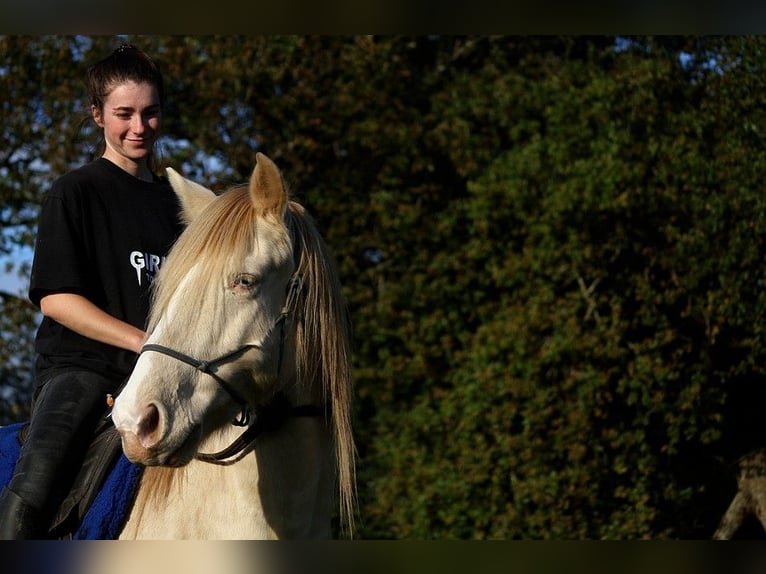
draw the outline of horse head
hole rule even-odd
[[[292,338],[284,335],[294,322],[285,302],[301,281],[294,276],[293,244],[285,218],[289,201],[276,165],[260,153],[248,186],[237,187],[219,196],[169,169],[168,176],[182,206],[183,219],[189,224],[169,255],[162,276],[157,278],[145,347],[128,382],[116,401],[111,415],[122,437],[124,453],[131,461],[144,464],[183,465],[193,458],[202,439],[234,417],[238,410],[252,408],[269,401],[295,374],[292,362],[285,359]],[[293,397],[297,400],[311,400],[311,397]]]

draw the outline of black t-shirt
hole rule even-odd
[[[62,176],[54,182],[42,206],[30,281],[29,298],[37,307],[44,295],[64,292],[82,295],[109,314],[139,328],[145,328],[150,299],[149,286],[170,248],[182,230],[177,199],[166,179],[144,182],[130,175],[108,160],[100,158]],[[81,336],[45,316],[37,332],[36,343],[38,377],[50,369],[75,368],[81,367],[94,370],[119,380],[126,378],[134,367],[137,354]]]

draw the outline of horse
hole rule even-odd
[[[167,167],[166,174],[178,198],[185,227],[154,281],[145,343],[131,375],[112,402],[111,418],[121,440],[122,451],[130,462],[143,468],[133,503],[118,538],[122,539],[307,539],[353,534],[355,505],[355,449],[351,421],[350,322],[334,260],[310,213],[289,196],[279,168],[265,155],[259,152],[249,182],[218,194]]]
[[[737,490],[722,517],[713,535],[713,540],[728,540],[734,538],[749,516],[757,519],[764,531],[766,531],[766,449],[756,449],[747,453],[737,461]]]

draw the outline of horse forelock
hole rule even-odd
[[[184,284],[186,300],[195,301],[201,300],[210,284],[210,278],[222,276],[229,261],[243,259],[252,248],[255,240],[255,228],[258,212],[249,199],[247,187],[241,186],[232,189],[217,197],[197,219],[191,222],[176,242],[153,286],[153,302],[148,325],[151,332],[174,297],[179,285]],[[190,282],[185,280],[191,268],[196,268],[198,280]]]

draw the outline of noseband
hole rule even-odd
[[[290,416],[318,416],[322,414],[322,408],[312,405],[290,406],[284,397],[278,396],[273,402],[255,409],[255,422],[237,439],[227,448],[217,453],[210,454],[198,453],[195,458],[203,461],[226,465],[226,460],[240,453],[263,432],[275,430],[283,420]],[[197,370],[212,377],[242,409],[240,416],[231,423],[237,426],[247,426],[250,421],[250,406],[241,394],[229,383],[216,373],[219,367],[237,358],[252,348],[263,348],[263,344],[252,342],[212,360],[200,360],[168,347],[157,344],[145,344],[140,353],[148,351],[161,353],[193,367]],[[278,327],[280,331],[279,351],[276,376],[280,378],[285,340],[285,324],[289,315],[294,312],[303,284],[301,276],[296,273],[292,277],[287,287],[286,299],[278,317],[264,339]]]
[[[167,355],[177,360],[192,366],[197,370],[210,376],[242,407],[243,411],[237,423],[239,427],[247,425],[247,413],[248,405],[246,400],[225,380],[216,374],[218,366],[222,365],[243,354],[251,348],[258,348],[262,346],[257,344],[247,344],[212,361],[202,361],[168,347],[156,344],[145,344],[140,352],[152,351]],[[284,325],[284,316],[280,316],[281,324]]]

